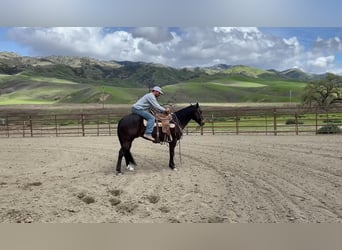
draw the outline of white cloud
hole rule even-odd
[[[140,27],[133,29],[132,33],[133,37],[137,37],[144,38],[149,41],[153,43],[159,43],[166,42],[172,40],[173,37],[171,33],[168,29],[169,28],[161,27]]]
[[[320,38],[315,41],[312,46],[312,51],[308,51],[300,42],[297,37],[283,38],[263,33],[258,28],[252,27],[188,27],[181,29],[170,29],[163,27],[144,27],[138,28],[116,29],[93,27],[53,27],[51,28],[12,28],[9,33],[9,37],[29,49],[33,55],[64,55],[87,56],[105,60],[119,60],[140,61],[160,63],[175,67],[196,66],[207,66],[219,63],[223,63],[231,65],[242,64],[261,68],[282,70],[295,67],[314,72],[323,72],[336,69],[334,53],[342,50],[342,43],[338,37],[325,40]]]
[[[313,51],[317,52],[318,53],[322,52],[323,53],[333,53],[342,51],[342,43],[339,37],[335,37],[325,40],[321,38],[317,38],[313,45]]]
[[[333,56],[329,56],[325,57],[318,57],[314,59],[310,60],[308,60],[307,65],[313,68],[319,69],[323,69],[330,68],[333,64],[335,57]]]

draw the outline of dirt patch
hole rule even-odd
[[[177,146],[175,160],[179,171],[171,171],[168,167],[168,145],[157,145],[138,138],[133,142],[132,152],[138,165],[133,173],[124,170],[123,176],[115,176],[115,168],[119,147],[117,136],[96,137],[53,138],[17,138],[3,139],[0,148],[0,222],[26,223],[39,222],[85,222],[182,223],[223,223],[254,222],[259,223],[342,222],[342,153],[341,136],[202,136],[188,135],[181,140],[182,157]]]

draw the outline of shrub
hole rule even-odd
[[[285,123],[286,125],[297,124],[303,124],[303,121],[299,120],[296,121],[295,119],[287,119]]]
[[[337,119],[326,119],[322,121],[324,122],[322,123],[341,123],[341,120]]]
[[[339,126],[335,125],[327,125],[325,126],[324,126],[319,129],[318,128],[317,134],[337,134],[342,133],[341,128],[340,130]]]

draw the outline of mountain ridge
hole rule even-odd
[[[52,66],[57,67],[61,65],[75,69],[79,69],[91,66],[98,69],[102,69],[104,80],[107,78],[113,79],[113,75],[108,72],[109,69],[116,70],[119,76],[125,67],[134,71],[141,67],[152,69],[155,68],[162,69],[175,72],[188,73],[189,77],[198,77],[198,73],[213,74],[219,73],[230,74],[239,74],[254,77],[262,76],[268,74],[287,79],[306,81],[324,77],[324,74],[314,74],[305,72],[297,68],[292,68],[280,71],[273,69],[265,70],[244,65],[236,65],[218,64],[207,67],[189,67],[177,68],[156,63],[125,61],[101,60],[89,57],[69,56],[58,56],[54,55],[43,57],[37,57],[21,56],[11,52],[0,52],[0,73],[5,74],[15,74],[36,69],[41,68]],[[79,74],[78,77],[85,77],[85,75]],[[197,71],[197,75],[189,74]],[[162,81],[161,85],[165,85]],[[44,72],[39,73],[44,74]]]
[[[154,85],[160,85],[170,93],[164,96],[167,102],[186,102],[195,96],[202,101],[236,102],[253,101],[259,102],[278,101],[283,101],[291,87],[293,100],[300,96],[300,91],[307,82],[325,77],[323,75],[310,74],[297,69],[291,69],[279,71],[273,69],[265,70],[243,65],[233,65],[219,64],[208,67],[197,67],[175,68],[160,64],[144,62],[122,61],[110,61],[100,60],[88,57],[60,56],[32,57],[18,55],[12,52],[0,52],[0,104],[13,103],[39,102],[48,103],[80,103],[88,102],[129,103]]]

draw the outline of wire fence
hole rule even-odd
[[[238,135],[243,134],[280,135],[284,135],[288,134],[295,135],[308,134],[331,133],[340,132],[342,125],[342,107],[336,106],[337,107],[324,108],[320,107],[308,108],[299,107],[269,108],[209,108],[203,109],[203,113],[206,123],[203,127],[199,127],[195,122],[192,121],[185,127],[184,134],[210,135],[227,134],[234,134]],[[23,137],[52,137],[75,136],[109,136],[116,135],[116,131],[118,122],[125,113],[113,113],[107,110],[105,111],[99,109],[94,111],[76,114],[36,114],[32,113],[28,114],[23,113],[7,114],[2,113],[0,117],[0,138]]]

